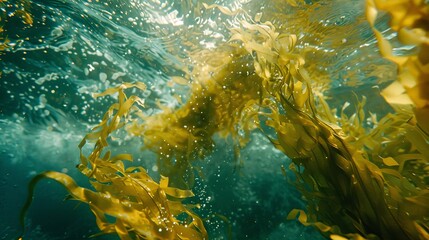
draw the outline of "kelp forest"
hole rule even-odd
[[[284,221],[296,221],[310,228],[315,228],[327,239],[339,240],[346,239],[429,239],[429,4],[423,0],[367,0],[361,5],[365,14],[360,21],[370,28],[378,51],[374,56],[395,65],[394,81],[371,88],[389,105],[389,109],[375,113],[367,109],[373,99],[351,87],[346,89],[347,100],[339,100],[332,92],[333,80],[323,69],[331,64],[321,52],[314,51],[320,42],[327,41],[333,49],[347,41],[340,34],[328,40],[319,37],[318,31],[335,32],[339,25],[324,25],[322,29],[305,27],[312,24],[311,12],[330,4],[323,1],[280,0],[270,1],[270,6],[257,11],[221,5],[214,1],[200,2],[182,0],[180,6],[191,10],[196,17],[203,12],[222,16],[228,24],[224,34],[229,38],[214,48],[191,48],[182,64],[177,64],[177,75],[171,74],[168,87],[185,93],[173,95],[179,104],[174,107],[159,101],[155,112],[145,112],[146,100],[141,94],[148,88],[145,83],[137,81],[124,81],[92,94],[93,100],[110,99],[115,102],[104,109],[104,114],[82,140],[77,149],[80,153],[76,170],[88,179],[90,187],[79,186],[71,176],[63,172],[49,171],[38,173],[29,184],[27,200],[22,208],[20,218],[22,229],[18,239],[26,239],[26,215],[37,195],[36,185],[47,179],[57,182],[66,189],[70,199],[86,204],[94,216],[99,232],[92,236],[116,235],[121,239],[211,239],[205,225],[206,219],[198,215],[204,204],[188,200],[196,194],[195,180],[205,178],[201,167],[217,146],[218,141],[224,141],[233,149],[234,159],[230,168],[237,175],[252,159],[242,157],[241,152],[252,140],[253,133],[258,132],[291,162],[275,166],[284,175],[285,181],[291,183],[301,194],[306,207],[294,209],[284,216]],[[156,155],[157,176],[148,173],[147,167],[134,161],[138,155],[111,149],[112,142],[120,138],[134,139],[142,145],[140,151],[149,151]],[[0,32],[11,17],[26,28],[32,28],[32,1],[16,1],[2,0],[0,5],[15,4],[21,6],[11,14],[0,13]],[[7,34],[0,34],[0,52],[6,52],[10,47]],[[395,49],[402,46],[413,47],[409,54],[399,54]],[[385,29],[378,28],[382,20],[387,19]],[[172,47],[166,50],[174,55],[178,50]],[[227,224],[227,217],[218,216]],[[258,5],[256,0],[247,5]],[[391,34],[385,35],[387,27]]]

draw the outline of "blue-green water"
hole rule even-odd
[[[237,23],[218,12],[201,10],[197,1],[114,0],[108,1],[72,0],[64,1],[54,0],[44,1],[9,0],[1,4],[4,33],[11,42],[1,57],[0,102],[0,230],[0,239],[11,239],[19,233],[19,212],[27,193],[27,184],[34,175],[42,171],[51,170],[66,172],[86,186],[85,180],[75,168],[79,160],[78,143],[93,125],[97,123],[113,100],[95,100],[90,94],[124,82],[144,82],[149,89],[139,94],[146,99],[146,113],[156,112],[157,100],[172,107],[179,105],[172,93],[185,93],[187,88],[172,89],[167,86],[170,76],[180,75],[183,68],[192,68],[193,62],[188,59],[188,54],[221,45],[230,39],[229,29]],[[207,220],[205,224],[212,239],[226,239],[228,225],[214,215],[219,214],[227,217],[231,225],[234,239],[321,239],[320,234],[315,230],[285,219],[292,208],[305,208],[305,202],[282,174],[280,165],[289,165],[290,160],[276,150],[262,134],[254,133],[250,144],[242,152],[244,164],[240,171],[234,168],[232,146],[220,140],[213,154],[200,164],[206,169],[206,177],[199,180],[194,190],[197,194],[195,201],[203,203],[199,213]],[[350,96],[349,92],[367,93],[369,100],[368,108],[374,112],[384,113],[388,110],[380,98],[373,94],[373,85],[382,85],[394,79],[394,67],[379,58],[373,34],[364,19],[363,1],[306,1],[308,7],[317,2],[321,7],[310,14],[310,25],[299,28],[292,28],[275,17],[290,11],[288,7],[272,1],[216,1],[216,3],[236,9],[244,9],[250,13],[263,12],[280,29],[295,31],[300,40],[298,48],[313,46],[314,50],[307,57],[323,63],[318,71],[324,71],[332,80],[331,103],[339,106]],[[46,181],[37,186],[34,202],[28,215],[28,228],[27,239],[85,239],[99,231],[88,208],[73,201],[64,201],[67,192],[54,182]],[[155,158],[151,153],[140,153],[140,143],[125,141],[116,148],[142,156],[135,161],[156,175]],[[27,3],[34,23],[30,26],[12,14]],[[335,46],[338,39],[344,42],[339,48]],[[116,237],[102,236],[98,239],[108,239]],[[330,30],[329,26],[337,26],[336,31]]]

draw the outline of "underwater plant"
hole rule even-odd
[[[397,1],[393,3],[385,1],[367,0],[367,18],[372,27],[378,41],[381,53],[384,57],[397,64],[399,73],[396,81],[383,90],[382,94],[390,104],[403,106],[414,106],[414,113],[420,127],[427,133],[429,132],[429,125],[427,120],[429,117],[429,80],[428,76],[429,60],[428,56],[429,50],[429,7],[426,1]],[[391,28],[397,32],[399,41],[404,45],[409,45],[417,47],[419,49],[417,53],[407,56],[399,56],[394,54],[392,46],[374,26],[378,11],[384,11],[388,13],[391,18],[390,23]]]
[[[78,186],[71,177],[63,173],[48,171],[35,176],[29,186],[29,196],[22,210],[21,223],[24,227],[25,214],[32,201],[34,188],[39,181],[45,178],[54,180],[64,186],[70,194],[70,198],[88,204],[96,219],[97,224],[102,234],[116,233],[122,239],[207,239],[207,233],[201,220],[191,209],[198,206],[184,204],[182,200],[194,196],[191,191],[174,188],[169,186],[169,178],[161,176],[160,183],[154,182],[143,167],[125,167],[124,161],[132,161],[132,156],[128,154],[119,154],[112,156],[110,151],[106,149],[109,145],[110,136],[116,132],[128,122],[131,114],[139,109],[133,106],[134,103],[142,104],[141,100],[134,96],[127,98],[124,92],[125,88],[136,87],[144,91],[146,85],[141,84],[125,84],[97,95],[96,97],[114,93],[118,93],[118,103],[112,105],[104,116],[102,121],[83,139],[79,146],[81,150],[81,162],[77,167],[89,180],[95,191]],[[87,156],[82,153],[82,149],[87,142],[95,142],[92,152]],[[178,215],[185,219],[179,220]]]
[[[297,48],[298,34],[279,28],[271,21],[261,21],[265,18],[261,13],[252,17],[244,11],[234,11],[219,5],[203,5],[207,11],[219,11],[236,19],[238,23],[229,29],[230,39],[218,48],[191,52],[190,57],[197,63],[183,75],[172,77],[174,84],[189,86],[190,94],[178,108],[172,108],[159,104],[160,112],[146,116],[140,109],[144,101],[135,96],[126,97],[124,90],[128,88],[146,89],[142,83],[124,83],[117,87],[109,89],[95,97],[118,94],[118,102],[111,106],[101,121],[80,143],[81,157],[78,168],[89,180],[95,191],[80,187],[65,173],[47,172],[37,175],[30,184],[30,195],[21,215],[22,222],[31,201],[35,184],[43,178],[55,179],[68,190],[72,198],[88,204],[97,219],[97,224],[102,233],[116,233],[122,239],[208,239],[203,221],[191,210],[198,205],[186,204],[186,199],[193,196],[192,190],[198,169],[193,163],[197,160],[206,158],[214,149],[214,135],[233,139],[236,160],[240,161],[240,151],[250,140],[250,133],[255,130],[264,133],[274,146],[293,161],[289,167],[294,173],[295,185],[307,202],[307,210],[295,209],[288,214],[288,219],[298,219],[302,224],[316,227],[329,239],[427,239],[429,235],[429,170],[427,82],[427,30],[422,23],[427,21],[428,7],[421,1],[401,1],[401,6],[369,0],[367,6],[368,22],[374,29],[382,54],[399,65],[399,79],[393,86],[403,85],[397,93],[402,94],[405,90],[410,99],[406,106],[392,98],[391,86],[382,92],[389,103],[394,104],[395,111],[379,119],[371,113],[369,125],[365,108],[365,96],[359,97],[353,114],[347,114],[348,102],[340,109],[331,108],[324,93],[329,86],[326,81],[309,70],[316,63],[304,58],[304,50]],[[124,161],[132,161],[132,156],[128,154],[112,155],[108,149],[109,141],[118,130],[125,130],[130,136],[142,138],[144,148],[157,153],[161,181],[157,184],[142,167],[125,167]],[[376,9],[392,11],[392,29],[399,32],[400,39],[412,39],[412,44],[421,45],[417,56],[398,57],[391,55],[389,44],[374,27]],[[399,21],[405,5],[415,12],[411,21]],[[87,157],[81,150],[89,142],[95,143],[92,151]],[[305,7],[304,1],[286,1],[293,7]],[[410,32],[408,28],[418,28]]]

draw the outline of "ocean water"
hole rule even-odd
[[[1,22],[10,47],[1,52],[0,100],[0,239],[12,239],[20,234],[19,215],[27,194],[27,186],[32,177],[41,172],[51,170],[67,173],[84,186],[89,187],[87,181],[75,167],[79,160],[78,144],[94,125],[98,123],[109,106],[115,102],[114,98],[95,99],[91,95],[124,82],[144,82],[148,89],[138,94],[145,99],[145,114],[157,114],[157,101],[173,108],[181,105],[173,95],[190,90],[185,86],[173,88],[169,85],[170,79],[193,67],[192,54],[207,49],[215,49],[228,41],[231,36],[229,29],[237,26],[240,20],[211,9],[205,9],[200,0],[48,0],[8,0],[0,2]],[[253,132],[250,143],[242,150],[243,164],[238,171],[234,165],[234,150],[229,143],[217,138],[214,152],[200,163],[206,169],[206,178],[197,180],[195,201],[202,204],[199,214],[209,220],[205,222],[211,239],[228,239],[228,227],[232,227],[232,239],[323,239],[320,233],[295,221],[287,221],[286,216],[294,208],[305,209],[305,203],[300,194],[282,174],[281,166],[290,164],[291,160],[274,148],[262,133]],[[208,1],[253,15],[260,13],[281,31],[298,35],[297,49],[312,49],[303,53],[306,59],[321,63],[310,70],[331,79],[327,94],[331,106],[338,107],[350,99],[350,92],[368,97],[367,110],[382,115],[392,110],[378,94],[379,89],[396,79],[395,66],[380,57],[374,36],[365,18],[363,1],[306,1],[299,11],[282,1],[232,0]],[[98,232],[94,218],[86,205],[66,200],[67,192],[55,182],[47,180],[37,185],[33,203],[26,217],[26,239],[85,239]],[[140,150],[141,143],[124,139],[116,148],[139,156],[135,162],[145,167],[153,176],[157,174],[156,157],[153,153]],[[387,27],[387,16],[381,16],[377,27],[393,41],[396,35]],[[24,9],[32,15],[32,24],[26,23],[16,10]],[[394,48],[398,52],[412,53],[413,49]],[[229,219],[229,224],[223,221],[214,215],[222,215]],[[114,236],[100,236],[95,239],[118,239]]]

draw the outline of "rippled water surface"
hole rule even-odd
[[[197,64],[192,57],[197,53],[215,49],[229,41],[231,28],[239,26],[240,18],[229,17],[216,9],[206,9],[199,0],[108,0],[104,1],[92,0],[9,0],[0,2],[4,34],[11,42],[1,56],[0,101],[0,180],[0,238],[7,239],[15,237],[19,228],[18,215],[26,194],[28,181],[37,173],[47,170],[64,171],[87,185],[75,167],[79,160],[78,144],[91,127],[98,123],[108,107],[116,100],[112,98],[93,99],[92,94],[124,82],[143,82],[148,86],[147,91],[136,93],[145,100],[145,113],[152,114],[159,112],[157,101],[172,108],[179,105],[176,94],[186,101],[188,88],[184,86],[171,88],[171,76],[181,76]],[[369,111],[383,114],[389,110],[383,100],[378,97],[378,86],[384,86],[395,78],[395,67],[379,57],[375,39],[365,19],[363,1],[305,1],[305,9],[294,9],[283,1],[231,0],[209,1],[252,16],[262,13],[262,21],[272,21],[278,30],[298,35],[298,48],[309,63],[310,72],[326,79],[330,86],[327,93],[333,106],[341,106],[350,95],[350,91],[367,94]],[[238,171],[234,166],[234,152],[230,145],[219,140],[215,150],[202,164],[207,170],[205,179],[199,179],[194,190],[197,194],[193,201],[203,203],[199,212],[206,222],[210,238],[225,240],[231,227],[233,239],[317,239],[322,237],[315,230],[285,219],[291,209],[306,206],[299,194],[288,182],[282,174],[280,166],[289,164],[290,160],[274,148],[263,135],[255,132],[250,143],[243,151],[244,164]],[[84,239],[98,232],[94,219],[87,207],[72,201],[63,201],[67,192],[54,182],[46,181],[37,186],[34,203],[28,215],[29,239]],[[136,161],[154,175],[157,171],[153,154],[140,151],[141,143],[124,140],[117,147],[141,156]],[[26,24],[15,10],[24,8],[31,13],[33,24]],[[395,38],[386,25],[387,17],[381,17],[378,26],[388,37]],[[226,216],[230,223],[222,221],[217,215]],[[115,239],[114,236],[102,236],[98,239]],[[414,49],[394,49],[409,52]]]

